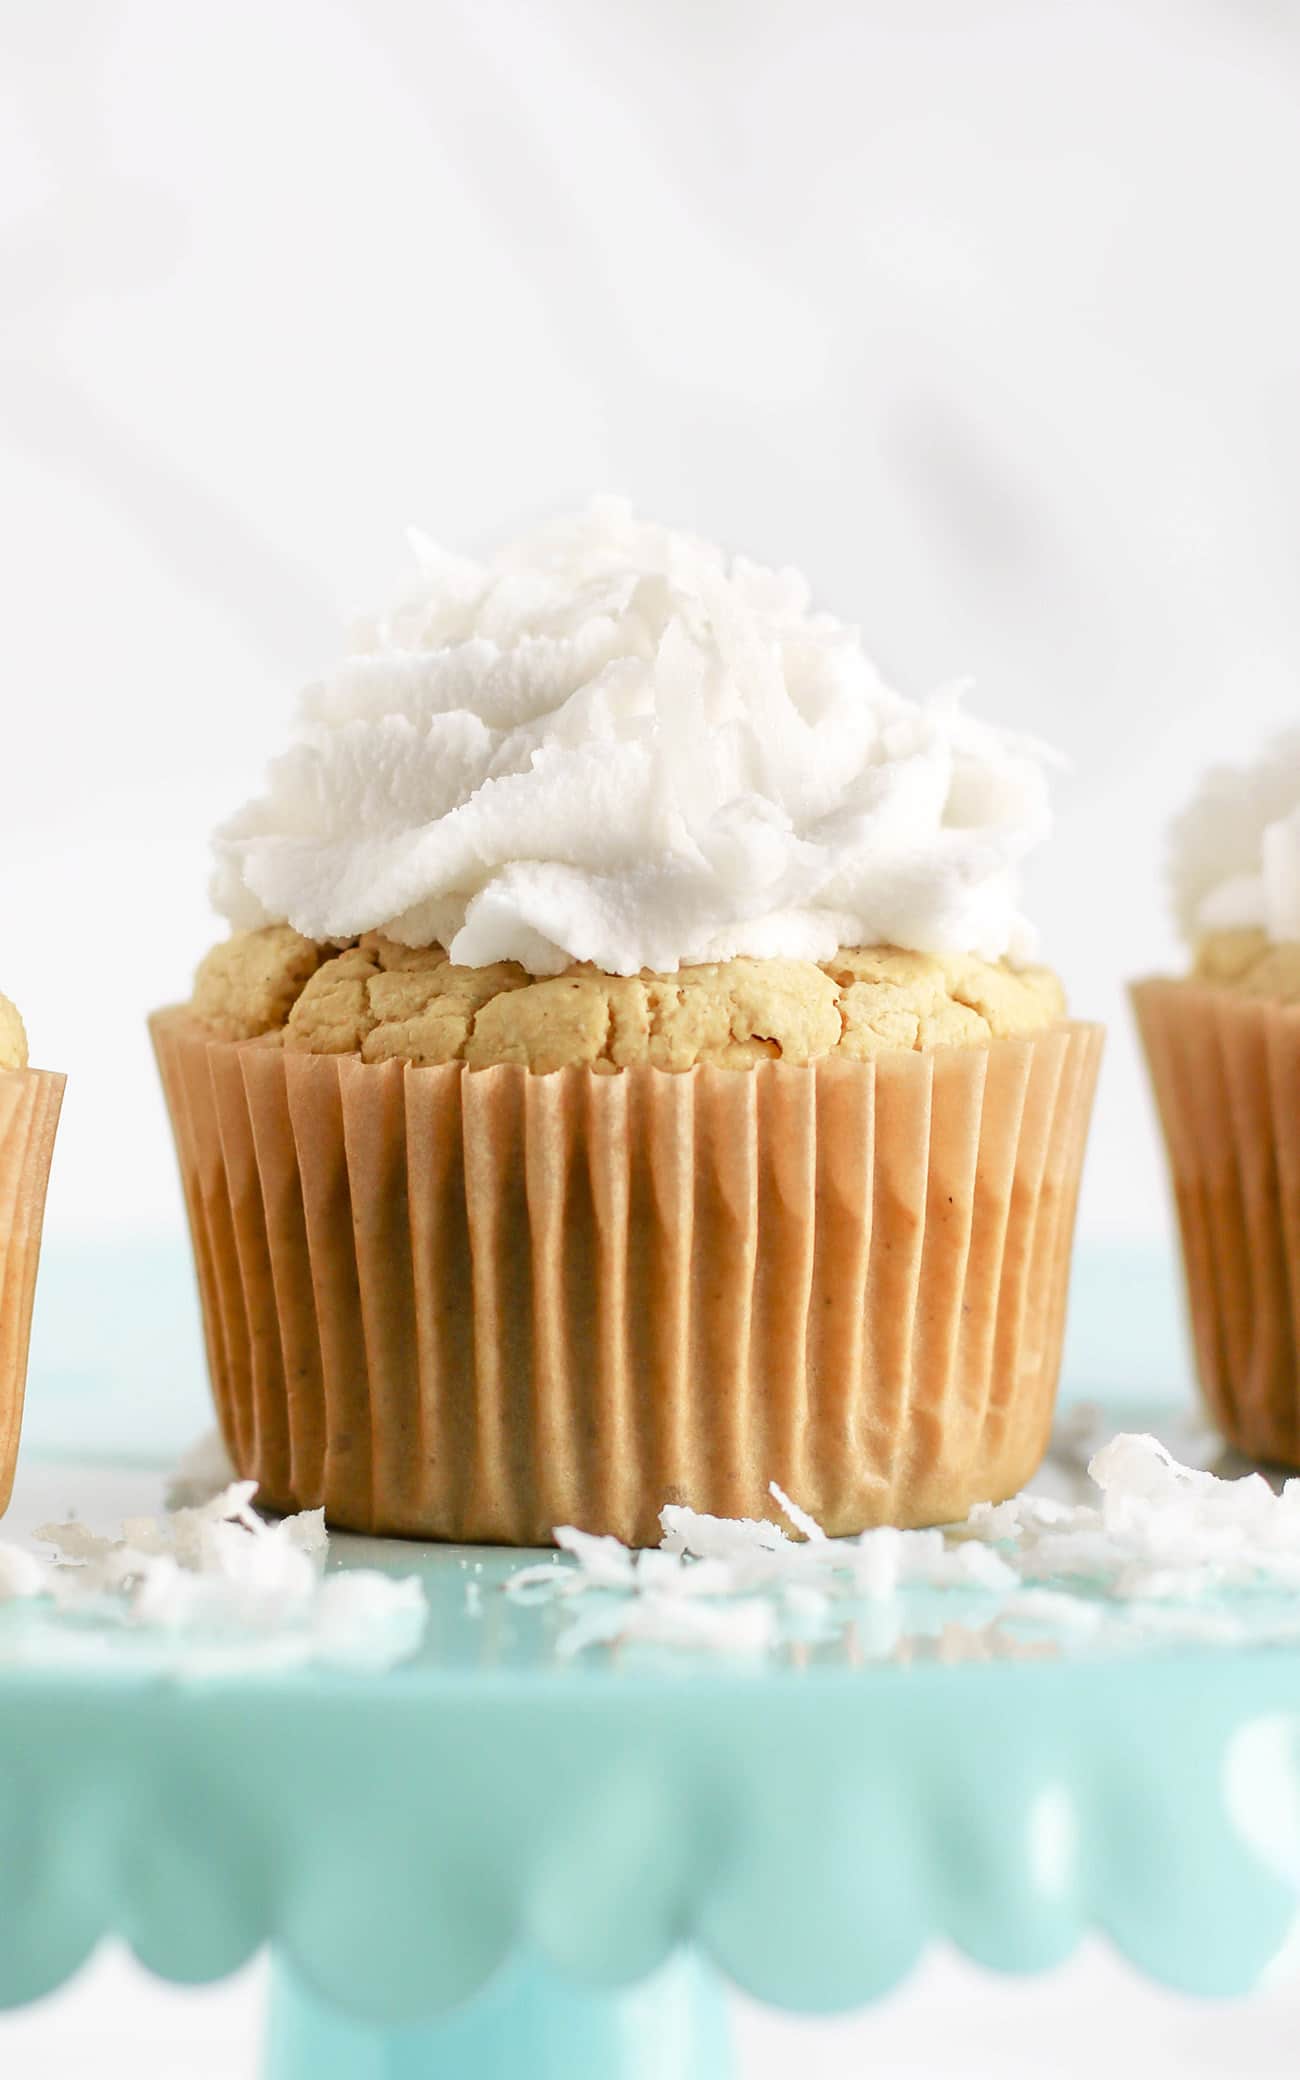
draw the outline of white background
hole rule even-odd
[[[204,902],[206,830],[251,790],[300,683],[332,658],[342,617],[401,581],[408,521],[463,547],[599,487],[765,558],[800,563],[910,692],[969,671],[983,712],[1052,737],[1069,756],[1056,841],[1030,873],[1029,905],[1079,1010],[1113,1024],[1082,1222],[1091,1238],[1157,1238],[1166,1219],[1156,1146],[1123,1000],[1123,979],[1175,958],[1161,887],[1162,828],[1204,764],[1293,716],[1300,649],[1297,184],[1300,177],[1300,12],[1279,0],[313,0],[309,0],[0,0],[0,983],[26,1011],[36,1059],[73,1075],[50,1210],[51,1237],[175,1225],[180,1208],[141,1019],[178,994],[216,930]]]
[[[1052,1974],[1011,1985],[949,1953],[936,1952],[900,1990],[860,2017],[810,2020],[783,2016],[744,2000],[733,2004],[738,2080],[1099,2080],[1294,2080],[1300,2007],[1294,1983],[1262,1990],[1246,2004],[1203,2005],[1158,1994],[1098,1943]],[[268,1975],[263,1961],[218,1988],[184,1992],[152,1982],[124,1953],[113,1950],[102,1955],[57,1999],[0,2021],[0,2066],[17,2080],[212,2080],[255,2080]]]
[[[0,682],[0,986],[22,1000],[38,1060],[74,1074],[50,1217],[53,1231],[175,1221],[178,1197],[140,1021],[148,1006],[179,995],[215,930],[205,905],[207,829],[251,790],[300,683],[334,656],[342,616],[404,578],[408,522],[463,546],[596,487],[625,490],[648,511],[809,571],[824,602],[861,622],[884,666],[910,691],[970,671],[985,712],[1048,734],[1070,755],[1056,840],[1032,870],[1029,901],[1079,1010],[1113,1022],[1084,1215],[1085,1234],[1155,1235],[1166,1220],[1156,1149],[1122,995],[1123,979],[1173,957],[1159,873],[1163,825],[1205,761],[1288,717],[1300,652],[1296,216],[1300,155],[1300,15],[1272,0],[353,0],[0,0],[0,557],[6,659]]]

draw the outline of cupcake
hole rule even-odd
[[[1300,1467],[1300,734],[1274,741],[1255,765],[1214,769],[1171,832],[1170,873],[1178,925],[1189,949],[1190,971],[1180,978],[1141,981],[1133,994],[1167,1149],[1177,1209],[1198,1375],[1211,1414],[1229,1441],[1252,1457]]]
[[[479,564],[419,544],[419,586],[394,612],[360,629],[341,668],[304,696],[294,740],[255,801],[217,832],[214,900],[232,931],[202,962],[190,1002],[152,1021],[186,1189],[216,1404],[231,1457],[274,1508],[323,1507],[337,1526],[431,1538],[541,1544],[560,1523],[652,1544],[669,1501],[728,1517],[764,1515],[775,1479],[832,1532],[949,1521],[1024,1484],[1045,1450],[1059,1363],[1076,1197],[1100,1045],[1098,1029],[1072,1023],[1018,906],[1017,868],[1049,823],[1039,749],[970,719],[951,693],[917,704],[884,686],[851,628],[811,609],[803,580],[723,555],[602,501]]]
[[[0,1515],[8,1505],[16,1465],[25,1387],[29,1339],[47,1183],[64,1084],[62,1076],[29,1068],[26,1033],[17,1008],[0,994]]]

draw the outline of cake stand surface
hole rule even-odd
[[[267,2072],[276,2080],[479,2080],[526,2073],[544,2080],[719,2080],[727,2067],[718,1987],[724,1977],[784,2007],[820,2013],[866,2003],[898,1983],[933,1940],[948,1940],[988,1967],[1024,1974],[1058,1963],[1094,1928],[1154,1979],[1209,1995],[1246,1992],[1284,1948],[1300,1905],[1300,1648],[1176,1642],[1118,1654],[1070,1627],[1023,1632],[980,1623],[966,1592],[915,1592],[901,1628],[866,1607],[836,1640],[793,1642],[756,1664],[655,1647],[560,1654],[567,1614],[500,1593],[519,1555],[336,1538],[329,1564],[421,1573],[431,1612],[419,1654],[385,1674],[307,1668],[182,1677],[108,1655],[57,1664],[24,1651],[25,1607],[0,1609],[0,2002],[27,2002],[63,1982],[110,1932],[166,1979],[194,1983],[228,1975],[265,1943],[279,1963]],[[116,1451],[57,1456],[72,1385],[50,1335],[6,1539],[70,1508],[101,1529],[157,1506],[167,1422],[142,1359],[133,1420],[156,1450],[119,1422]],[[120,1261],[109,1316],[123,1313]]]

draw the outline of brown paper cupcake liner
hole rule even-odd
[[[1132,992],[1166,1143],[1178,1214],[1198,1375],[1209,1410],[1226,1437],[1248,1456],[1300,1467],[1300,1011],[1192,980],[1151,980],[1137,984]]]
[[[32,1070],[0,1070],[0,1515],[8,1505],[17,1458],[26,1380],[28,1351],[47,1184],[65,1081],[62,1075]]]
[[[958,1519],[974,1500],[1014,1493],[1040,1461],[1049,1431],[1062,1339],[1075,1202],[1101,1045],[1100,1028],[1062,1025],[1036,1038],[855,1063],[599,1075],[580,1067],[540,1077],[514,1065],[475,1071],[285,1053],[277,1044],[211,1042],[183,1010],[151,1022],[185,1185],[216,1405],[233,1461],[277,1509],[324,1506],[331,1523],[368,1531],[464,1541],[544,1543],[561,1523],[655,1544],[665,1502],[730,1516],[770,1515],[774,1479],[834,1532]]]

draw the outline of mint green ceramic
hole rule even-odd
[[[519,1556],[337,1541],[332,1563],[418,1567],[430,1595],[430,1625],[419,1657],[385,1675],[320,1671],[183,1680],[113,1653],[98,1665],[45,1666],[22,1631],[39,1621],[18,1605],[0,1612],[0,2001],[27,2002],[61,1983],[110,1932],[168,1980],[220,1978],[269,1943],[283,1967],[272,2041],[273,2080],[489,2080],[524,2073],[542,2080],[720,2080],[718,1976],[786,2008],[823,2013],[871,2001],[897,1984],[932,1942],[949,1941],[986,1966],[1021,1974],[1051,1967],[1096,1929],[1153,1979],[1204,1994],[1239,1994],[1254,1985],[1288,1939],[1300,1899],[1300,1648],[1173,1646],[1114,1654],[1073,1632],[989,1633],[971,1595],[912,1597],[897,1640],[868,1606],[838,1640],[790,1644],[758,1666],[656,1650],[559,1658],[563,1611],[515,1605],[498,1587]],[[68,1469],[69,1494],[89,1517],[97,1511],[95,1469]],[[38,1448],[57,1428],[43,1399],[38,1341],[33,1386]],[[148,1399],[142,1420],[168,1451],[161,1398]],[[1112,1290],[1113,1309],[1133,1308],[1133,1265]]]
[[[725,2009],[720,1981],[687,1955],[623,1993],[587,1989],[520,1958],[511,1961],[479,1996],[435,2025],[378,2030],[341,2016],[312,1997],[286,1970],[278,1975],[273,1993],[266,2080],[465,2080],[581,2080],[581,2076],[613,2076],[613,2080],[725,2080],[730,2069]]]

